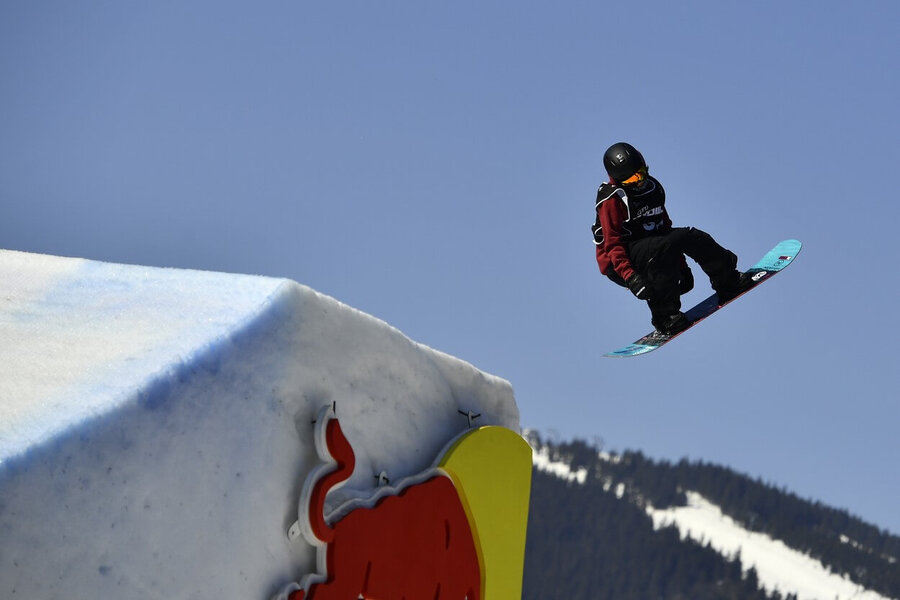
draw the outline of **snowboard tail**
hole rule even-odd
[[[605,357],[627,357],[645,354],[657,349],[691,328],[704,319],[745,294],[784,269],[791,263],[800,251],[802,246],[801,242],[797,240],[786,240],[779,243],[749,269],[744,274],[743,280],[747,281],[747,286],[739,295],[724,303],[720,303],[715,293],[685,312],[685,316],[692,323],[687,329],[675,334],[668,334],[658,331],[654,331],[640,338],[633,343],[615,351],[604,354]]]

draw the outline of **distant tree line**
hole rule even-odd
[[[604,491],[602,486],[570,483],[551,475],[534,471],[526,551],[523,600],[566,598],[572,600],[761,600],[782,598],[779,594],[768,595],[760,588],[755,571],[743,573],[738,558],[726,559],[708,546],[680,538],[678,531],[671,527],[654,530],[651,518],[639,507],[617,499],[613,493]]]
[[[648,503],[658,508],[686,505],[685,491],[696,491],[749,530],[765,533],[822,562],[827,568],[885,596],[900,598],[900,537],[866,523],[842,510],[831,508],[721,466],[684,460],[674,463],[651,460],[639,452],[628,451],[601,459],[597,447],[582,441],[548,444],[535,435],[533,441],[549,449],[554,459],[588,471],[586,485],[571,484],[540,472],[534,472],[527,549],[525,598],[555,597],[531,593],[550,593],[546,585],[564,585],[569,598],[781,598],[776,594],[767,595],[758,586],[755,572],[742,573],[738,560],[727,560],[707,546],[681,539],[675,528],[655,529],[644,508]],[[616,498],[616,490],[621,489],[625,502]],[[540,577],[530,570],[539,569]]]

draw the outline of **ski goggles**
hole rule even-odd
[[[646,177],[648,173],[648,167],[643,167],[630,177],[621,182],[623,184],[634,184],[643,181]]]

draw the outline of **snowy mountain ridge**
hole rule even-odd
[[[683,539],[688,538],[709,546],[730,560],[738,559],[745,574],[753,568],[762,589],[802,600],[890,600],[889,597],[867,589],[844,576],[832,572],[819,561],[766,534],[749,530],[724,513],[721,508],[696,491],[685,490],[687,505],[656,509],[637,489],[629,489],[627,483],[603,473],[602,463],[612,464],[621,461],[621,456],[604,452],[596,452],[598,466],[593,475],[604,491],[613,493],[618,499],[640,505],[653,522],[654,529],[675,527]],[[589,469],[584,466],[574,466],[562,457],[555,456],[550,445],[542,444],[534,433],[528,433],[533,449],[533,466],[538,471],[550,474],[573,485],[584,486],[589,483]],[[851,543],[847,536],[843,536],[847,544]]]

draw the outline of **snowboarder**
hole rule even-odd
[[[601,272],[618,285],[628,288],[638,299],[648,301],[653,326],[662,333],[675,334],[689,327],[691,323],[681,311],[681,296],[694,287],[693,275],[684,255],[694,260],[709,277],[711,285],[721,304],[739,295],[742,283],[735,254],[719,245],[709,234],[692,227],[674,227],[665,207],[665,192],[659,181],[651,176],[643,156],[631,144],[620,142],[608,147],[603,160],[609,180],[599,187],[596,199],[596,219],[592,228],[596,249],[596,258]]]

